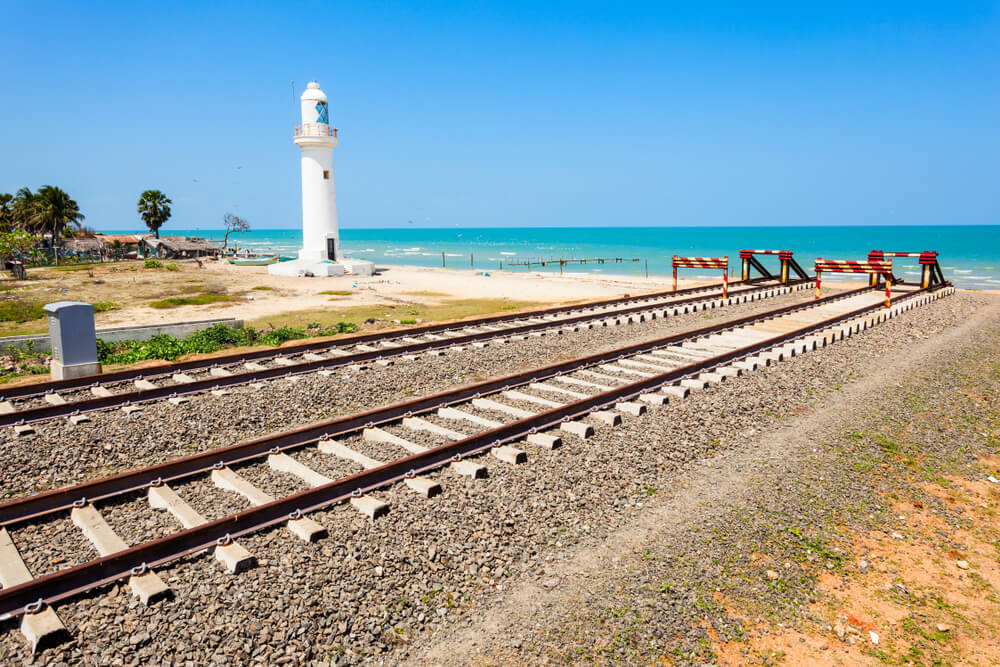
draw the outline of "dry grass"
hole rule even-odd
[[[423,322],[438,322],[519,310],[542,305],[538,303],[505,299],[462,299],[433,304],[410,303],[406,304],[383,304],[348,306],[292,311],[264,317],[251,321],[249,325],[258,327],[275,326],[304,327],[311,323],[318,323],[324,326],[332,326],[341,321],[353,322],[364,328],[375,328],[396,326],[394,320],[419,320]],[[375,320],[375,323],[363,324],[368,320]]]
[[[215,297],[238,295],[242,289],[237,282],[238,277],[213,276],[212,280],[219,284],[203,285],[204,276],[192,278],[192,273],[199,272],[192,263],[180,262],[178,271],[144,270],[141,261],[132,260],[100,264],[87,264],[29,269],[27,281],[16,281],[9,278],[0,278],[0,294],[3,302],[40,305],[51,302],[70,299],[95,304],[116,304],[114,311],[148,307],[155,302],[168,301],[177,298],[190,298],[204,292],[213,294],[212,301],[226,300]],[[19,317],[0,322],[0,336],[22,335],[47,332],[47,320],[43,317],[28,319]]]

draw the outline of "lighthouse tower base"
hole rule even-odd
[[[267,265],[268,273],[273,275],[294,276],[308,276],[373,275],[376,267],[372,261],[346,258],[336,262],[326,261],[320,262],[300,259]]]

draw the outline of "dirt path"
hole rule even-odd
[[[648,548],[681,539],[681,533],[693,526],[703,524],[745,505],[759,487],[748,484],[748,479],[767,478],[779,485],[792,476],[800,476],[811,457],[834,434],[840,433],[871,416],[871,406],[899,388],[902,377],[929,367],[945,351],[958,346],[978,331],[1000,319],[1000,299],[995,299],[960,326],[914,344],[905,358],[894,356],[891,364],[873,363],[860,370],[859,378],[813,408],[788,420],[782,428],[760,434],[736,448],[727,449],[688,467],[674,494],[648,504],[629,526],[613,533],[601,543],[579,546],[549,579],[539,582],[522,578],[465,628],[446,634],[440,632],[427,650],[414,656],[413,663],[452,664],[535,661],[521,653],[522,646],[546,644],[545,635],[555,626],[595,603],[595,590],[623,590],[640,574],[627,556],[650,553]]]

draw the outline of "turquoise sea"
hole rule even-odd
[[[717,256],[728,255],[732,269],[739,271],[738,251],[742,248],[794,250],[797,261],[811,273],[811,264],[816,257],[831,259],[864,259],[871,250],[910,251],[937,250],[945,276],[960,288],[1000,289],[1000,225],[984,226],[707,227],[521,228],[451,228],[341,229],[342,245],[348,256],[368,259],[380,264],[442,266],[493,270],[527,271],[523,266],[509,266],[513,262],[544,259],[617,257],[640,258],[641,262],[570,264],[563,269],[568,273],[606,273],[642,275],[648,262],[649,275],[669,276],[671,255]],[[275,229],[230,236],[230,243],[258,251],[294,254],[302,243],[299,229]],[[163,229],[162,235],[200,236],[221,241],[221,230]],[[897,259],[895,273],[903,279],[913,279],[921,275],[915,260]],[[687,270],[681,274],[690,277],[717,277],[715,272]],[[531,266],[532,271],[559,271],[558,267]],[[765,265],[777,267],[777,260],[764,258]],[[848,275],[839,278],[849,280],[857,277]]]

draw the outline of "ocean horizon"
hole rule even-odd
[[[624,261],[575,263],[564,266],[565,273],[641,275],[670,276],[672,255],[729,256],[731,270],[738,272],[740,248],[793,250],[796,259],[809,273],[815,258],[864,260],[871,249],[910,252],[936,250],[945,276],[958,287],[976,289],[1000,289],[1000,225],[946,225],[878,226],[845,225],[841,226],[721,227],[554,227],[428,228],[424,227],[341,229],[341,245],[346,255],[372,260],[378,264],[429,266],[471,269],[529,271],[518,263],[529,261],[620,259]],[[294,254],[301,245],[301,229],[258,229],[247,233],[230,235],[230,244],[262,253]],[[218,229],[163,229],[161,236],[197,236],[221,242],[225,232]],[[921,271],[915,260],[896,259],[893,272],[904,280],[917,279]],[[718,278],[716,271],[686,270],[681,275],[692,278]],[[534,272],[559,272],[559,265],[530,266]],[[107,230],[107,234],[148,233],[147,229]],[[766,266],[776,270],[777,258],[761,258]],[[857,280],[857,275],[828,276],[832,280]]]

